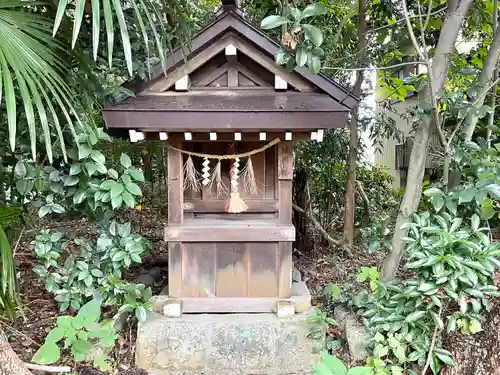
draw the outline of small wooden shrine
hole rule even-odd
[[[105,108],[104,115],[108,128],[128,129],[132,142],[148,139],[159,139],[169,143],[168,160],[168,225],[164,231],[169,251],[169,296],[183,301],[183,312],[265,312],[275,310],[277,301],[289,299],[292,293],[292,247],[295,235],[292,219],[293,140],[322,141],[325,129],[344,127],[350,109],[359,101],[348,90],[323,75],[314,75],[304,67],[291,72],[277,65],[273,59],[280,46],[241,17],[235,7],[225,6],[217,19],[198,33],[192,40],[190,55],[184,60],[181,50],[175,50],[168,58],[167,76],[157,67],[150,81],[135,80],[126,85],[137,94],[119,104]]]

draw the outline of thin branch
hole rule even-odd
[[[489,149],[491,145],[491,132],[492,134],[491,128],[494,124],[494,119],[496,103],[496,94],[498,89],[498,85],[494,85],[492,89],[490,100],[490,105],[492,109],[492,113],[489,114],[488,119],[488,126],[486,132],[486,141]],[[498,0],[494,0],[493,21],[493,27],[494,33],[493,37],[499,32],[498,27]],[[498,62],[497,60],[496,65],[493,74],[493,80],[497,80],[499,76]]]
[[[38,347],[40,347],[40,344],[35,341],[28,336],[22,332],[16,329],[5,323],[0,322],[1,325],[5,328],[10,331],[14,334],[18,336],[20,336],[24,338],[33,344]]]
[[[406,2],[406,0],[402,0],[402,6],[403,12],[410,38],[418,55],[419,55],[420,59],[425,61],[427,60],[426,58],[420,49],[420,47],[417,42],[411,23],[410,17],[408,13]]]
[[[24,363],[25,367],[31,370],[44,372],[55,373],[68,373],[72,371],[72,368],[68,366],[52,366],[40,365],[28,363]]]
[[[414,61],[412,62],[405,62],[388,66],[380,67],[372,67],[354,68],[332,67],[324,67],[321,69],[330,70],[336,70],[353,71],[368,70],[368,71],[372,70],[376,71],[383,70],[387,70],[399,67],[411,65],[424,64],[428,64],[424,61]]]
[[[438,333],[438,327],[436,324],[433,334],[428,353],[427,359],[424,367],[421,373],[421,375],[425,375],[432,359],[432,356],[436,342]],[[438,315],[439,316],[441,316],[441,310],[440,308]]]
[[[24,226],[23,228],[22,228],[15,245],[13,249],[13,253],[12,258],[14,258],[21,239],[23,235],[25,228]]]
[[[352,0],[350,9],[348,15],[349,16],[343,17],[335,35],[333,39],[333,44],[336,44],[343,30],[345,25],[347,22],[347,20],[351,18],[355,9],[356,4],[357,2]]]
[[[393,23],[375,28],[367,31],[367,33],[370,33],[382,30],[388,28],[392,27],[397,24],[405,22],[407,20],[404,18],[400,18],[402,19],[399,19]],[[444,11],[447,9],[447,6],[440,8],[437,10],[428,14],[430,14],[430,16],[435,15]],[[419,16],[410,16],[410,18],[416,18]]]
[[[465,114],[465,115],[457,124],[455,128],[451,134],[449,139],[448,141],[448,145],[450,145],[454,136],[455,136],[457,132],[460,128],[463,123],[468,117],[468,116],[475,108],[475,107],[484,97],[492,88],[500,82],[500,78],[498,78],[494,81],[482,92],[480,94],[476,99],[471,105]]]
[[[324,229],[314,218],[314,217],[303,209],[296,205],[297,204],[292,204],[293,209],[300,213],[304,214],[314,225],[326,241],[330,244],[336,246],[341,246],[342,242],[331,237]]]
[[[426,19],[424,26],[422,30],[422,33],[424,33],[427,28],[428,25],[430,21],[431,16],[432,2],[434,1],[430,0],[429,0],[428,9],[428,11]]]

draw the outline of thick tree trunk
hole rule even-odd
[[[24,364],[18,357],[11,347],[2,329],[0,327],[0,375],[32,375],[30,371],[26,368]]]
[[[350,138],[349,151],[347,163],[347,180],[345,204],[344,225],[343,231],[344,241],[351,246],[354,240],[356,203],[355,205],[356,185],[356,168],[358,152],[358,107],[355,107],[352,112],[352,117],[350,125]],[[359,0],[359,18],[358,41],[359,58],[358,67],[365,65],[365,52],[367,26],[366,15],[366,0]],[[361,87],[363,80],[364,70],[359,70],[356,74],[356,79],[354,87],[354,92],[357,96],[361,96]]]
[[[497,300],[483,325],[483,331],[477,334],[465,336],[459,333],[456,333],[448,337],[445,342],[445,347],[453,353],[453,358],[457,366],[456,368],[448,367],[442,371],[442,375],[500,375],[500,304]]]
[[[408,230],[400,228],[410,221],[411,214],[415,212],[421,198],[424,173],[432,121],[432,117],[425,117],[416,128],[407,175],[407,182],[403,199],[399,210],[392,242],[392,251],[388,255],[384,263],[382,278],[387,281],[394,278],[404,252],[404,239]],[[467,12],[473,0],[462,0],[458,6],[456,1],[449,1],[449,8],[441,30],[431,68],[434,81],[432,86],[437,90],[442,89],[449,67],[450,57],[453,51],[459,30]],[[431,95],[437,95],[427,89],[421,99],[422,103],[430,103]]]

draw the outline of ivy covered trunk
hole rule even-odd
[[[26,368],[24,364],[18,357],[11,347],[2,329],[0,327],[0,375],[32,375],[30,371]]]
[[[448,367],[442,371],[442,375],[500,375],[500,301],[495,301],[492,311],[488,315],[486,320],[483,324],[483,331],[473,335],[463,335],[458,332],[448,337],[446,341],[446,346],[453,354],[457,368]]]

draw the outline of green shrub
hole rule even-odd
[[[32,244],[35,252],[41,263],[33,269],[43,279],[46,290],[55,294],[55,298],[59,303],[62,312],[70,307],[77,310],[85,303],[91,299],[97,290],[102,296],[104,305],[119,307],[127,305],[122,311],[129,312],[132,307],[137,317],[142,320],[151,309],[151,289],[143,285],[129,284],[122,280],[124,270],[130,267],[134,263],[140,263],[142,254],[150,248],[149,242],[142,237],[132,232],[130,223],[119,224],[113,220],[106,229],[101,230],[95,243],[91,242],[84,238],[75,238],[72,242],[65,239],[62,233],[55,233],[45,230],[38,234]],[[61,262],[63,250],[67,253],[64,263]],[[70,245],[76,247],[78,251],[67,251]]]
[[[40,364],[51,364],[57,362],[61,355],[61,349],[57,343],[64,342],[63,349],[70,351],[73,358],[77,362],[92,360],[93,364],[102,371],[106,371],[111,370],[111,366],[107,362],[106,356],[101,354],[95,354],[99,352],[91,349],[113,347],[118,336],[115,331],[111,320],[99,322],[101,314],[101,302],[97,299],[93,299],[81,307],[81,308],[76,316],[61,316],[57,318],[57,325],[48,333],[43,344],[34,355],[33,362]]]

